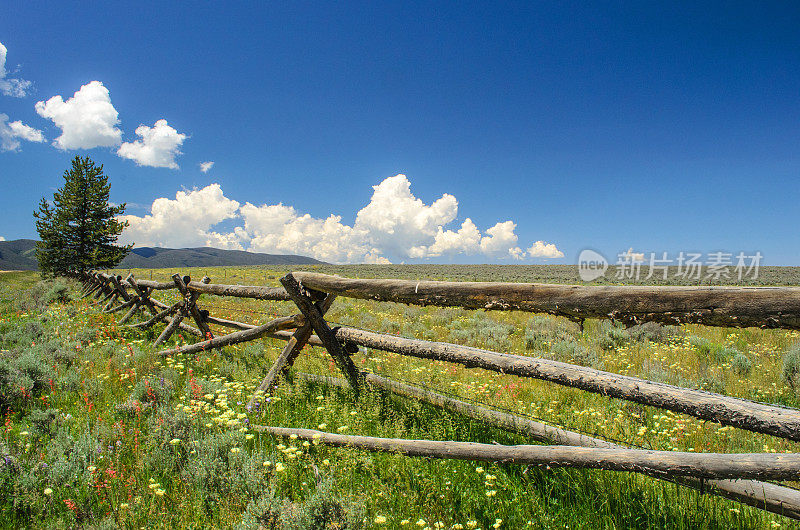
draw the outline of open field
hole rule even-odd
[[[253,424],[298,427],[372,436],[519,444],[528,440],[419,403],[366,391],[356,401],[348,391],[303,382],[298,378],[281,384],[275,398],[259,412],[248,412],[243,405],[285,343],[268,339],[189,357],[160,359],[149,344],[160,330],[137,331],[115,325],[116,317],[75,298],[75,286],[38,285],[36,273],[11,273],[0,276],[0,397],[5,426],[0,448],[7,461],[2,469],[3,521],[9,526],[58,527],[143,527],[163,526],[317,528],[595,528],[599,527],[742,528],[797,527],[795,521],[638,474],[410,458],[290,442],[254,431]],[[800,403],[792,381],[784,378],[784,357],[798,344],[800,332],[780,330],[647,326],[625,330],[590,319],[582,329],[566,319],[519,312],[491,312],[407,306],[338,298],[326,317],[330,322],[400,335],[480,347],[501,352],[541,356],[663,382],[796,408]],[[353,358],[359,368],[599,437],[652,449],[715,452],[798,452],[796,443],[547,383],[360,348]],[[574,266],[299,266],[296,268],[353,277],[399,277],[423,279],[578,283]],[[253,323],[297,312],[293,304],[203,296],[198,304],[215,316]],[[197,278],[207,274],[216,282],[274,286],[289,269],[224,267],[180,270]],[[339,376],[326,351],[311,347],[294,364],[297,371]],[[800,268],[763,267],[757,285],[799,285]],[[132,270],[136,278],[167,280],[175,270]],[[158,292],[164,302],[174,302],[175,291]]]

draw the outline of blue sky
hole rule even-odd
[[[7,51],[0,87],[0,182],[0,238],[36,237],[32,213],[42,195],[50,197],[75,154],[103,163],[112,184],[112,201],[127,202],[131,225],[126,237],[140,245],[213,246],[310,255],[334,262],[574,263],[581,249],[594,248],[614,260],[618,252],[762,252],[765,264],[800,264],[800,208],[800,7],[795,3],[673,3],[365,3],[202,4],[137,3],[135,8],[118,4],[8,2],[0,8],[0,41]],[[214,161],[207,173],[198,164]]]

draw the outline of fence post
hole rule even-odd
[[[293,364],[295,360],[308,341],[313,332],[313,327],[309,321],[293,333],[291,337],[248,403],[247,407],[250,411],[259,399],[259,391],[264,392],[271,391],[279,376],[284,375]],[[328,311],[337,296],[329,293],[323,301],[314,303],[314,305],[322,316]]]
[[[286,291],[309,322],[338,367],[343,373],[357,395],[360,389],[360,374],[353,362],[344,350],[322,315],[319,309],[309,295],[304,293],[301,286],[290,272],[280,280]]]
[[[190,276],[181,277],[177,272],[172,278],[179,290],[185,301],[183,312],[191,315],[197,324],[205,339],[209,339],[213,338],[213,334],[205,318],[204,312],[200,311],[196,305],[196,301],[200,293],[191,292],[187,289],[187,285],[191,280]],[[210,283],[210,278],[206,276],[202,279],[202,283]]]

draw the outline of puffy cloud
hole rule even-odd
[[[483,254],[492,257],[504,257],[507,255],[515,259],[521,259],[525,253],[516,245],[518,238],[515,233],[516,225],[513,221],[500,222],[486,230],[487,236],[482,237],[480,243],[480,248]]]
[[[7,48],[0,42],[0,92],[7,96],[18,97],[22,97],[26,96],[26,92],[32,84],[31,82],[26,80],[7,77],[8,73],[5,68],[7,53]]]
[[[332,262],[362,262],[369,253],[373,261],[382,258],[376,249],[369,247],[366,242],[366,234],[341,223],[341,216],[331,215],[327,219],[314,218],[307,214],[301,215],[292,207],[281,204],[256,206],[247,202],[241,209],[241,214],[245,222],[243,231],[250,236],[250,250],[258,252],[305,255]]]
[[[35,106],[37,114],[52,121],[63,132],[52,144],[62,150],[75,149],[89,149],[97,147],[111,147],[119,145],[121,141],[122,131],[116,127],[119,123],[118,112],[111,103],[109,90],[99,81],[93,81],[83,86],[65,102],[59,94],[46,101],[38,101]]]
[[[6,240],[5,237],[1,236],[0,237],[0,241],[4,241]]]
[[[403,174],[385,179],[373,188],[373,194],[368,204],[358,211],[353,226],[342,223],[342,216],[332,214],[325,218],[316,218],[281,203],[256,205],[248,202],[241,206],[235,201],[225,198],[218,183],[199,190],[178,193],[175,200],[161,198],[154,201],[150,214],[144,217],[122,216],[132,224],[124,233],[124,239],[142,245],[179,246],[204,245],[222,248],[281,254],[300,254],[335,263],[390,263],[389,258],[406,259],[425,259],[455,255],[482,256],[492,259],[522,259],[526,256],[537,257],[564,257],[554,244],[538,241],[526,252],[517,245],[516,224],[512,221],[499,222],[482,233],[470,218],[465,219],[457,231],[446,227],[457,217],[458,203],[454,196],[445,194],[428,205],[411,193],[410,183]],[[227,232],[212,229],[218,222],[240,216],[244,223]]]
[[[564,257],[564,253],[557,248],[555,244],[549,243],[539,240],[534,243],[531,247],[527,249],[527,252],[530,257],[537,258],[559,258]]]
[[[206,173],[213,167],[214,163],[213,161],[208,161],[204,162],[201,162],[199,165],[201,172]]]
[[[642,262],[646,259],[644,253],[633,252],[633,247],[630,247],[627,251],[622,253],[618,254],[618,258],[623,261],[634,262]]]
[[[40,143],[44,141],[44,137],[41,131],[24,124],[20,121],[8,122],[8,115],[0,113],[0,150],[5,151],[14,151],[19,150],[21,144],[20,140]]]
[[[413,257],[410,249],[430,243],[435,237],[440,227],[453,221],[457,217],[458,203],[454,196],[445,194],[428,206],[411,193],[409,181],[405,175],[401,174],[387,178],[377,186],[373,186],[373,194],[369,204],[358,212],[354,226],[355,231],[366,233],[368,243],[386,252],[405,257]]]
[[[411,257],[436,257],[444,255],[451,255],[460,254],[473,255],[480,252],[481,236],[480,231],[470,218],[466,218],[461,227],[458,231],[445,230],[440,225],[434,238],[434,243],[428,247],[416,247],[412,248]]]
[[[219,184],[212,184],[203,188],[177,192],[175,199],[159,198],[152,203],[150,214],[140,217],[132,215],[120,215],[120,220],[129,222],[129,227],[124,230],[120,240],[126,243],[135,242],[137,246],[187,247],[200,246],[214,246],[223,241],[232,242],[225,248],[242,248],[232,244],[233,238],[209,231],[211,227],[224,220],[237,217],[240,203],[225,197]]]
[[[117,154],[121,157],[133,160],[140,166],[163,167],[174,169],[178,169],[178,165],[175,161],[175,157],[181,153],[179,148],[188,135],[178,133],[176,129],[172,128],[165,119],[157,120],[152,128],[141,124],[135,131],[136,135],[142,138],[133,142],[125,142],[119,147]]]

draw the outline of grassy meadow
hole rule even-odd
[[[513,444],[530,442],[524,438],[403,398],[365,390],[357,400],[346,390],[306,383],[292,376],[259,411],[246,411],[245,404],[285,342],[265,339],[192,356],[159,358],[151,345],[162,326],[142,331],[115,325],[121,314],[106,315],[89,299],[77,300],[78,285],[64,280],[41,282],[37,273],[0,273],[0,412],[4,423],[0,446],[0,526],[15,528],[403,528],[408,529],[581,528],[797,528],[796,521],[638,474],[414,458],[327,447],[259,434],[252,425],[314,428],[348,434]],[[424,339],[445,341],[516,354],[547,357],[619,373],[771,403],[799,407],[800,333],[795,331],[647,325],[624,330],[604,321],[588,320],[582,330],[567,319],[519,312],[486,312],[359,301],[339,297],[326,317],[329,322]],[[352,359],[362,369],[610,440],[652,449],[727,452],[798,451],[798,444],[549,383],[361,348]],[[577,283],[575,269],[567,266],[309,266],[300,269],[360,277]],[[291,303],[202,296],[198,304],[213,315],[253,323],[297,312]],[[288,268],[215,268],[179,270],[198,279],[206,274],[216,283],[275,285]],[[322,348],[307,348],[295,363],[295,370],[337,376],[333,362]],[[799,285],[800,268],[762,268],[757,284]],[[136,278],[166,280],[175,270],[132,270]],[[156,293],[164,302],[175,302],[176,290]],[[177,334],[168,344],[179,344],[194,337]]]

